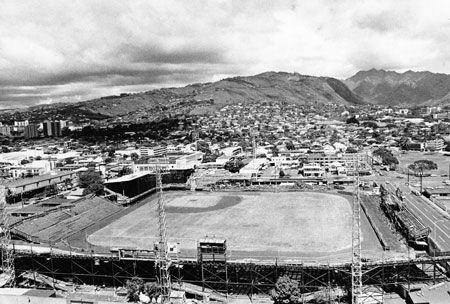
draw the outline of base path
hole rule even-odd
[[[196,241],[207,236],[226,239],[231,258],[293,258],[325,256],[337,257],[343,255],[345,260],[350,259],[351,241],[351,205],[347,198],[337,195],[321,193],[293,192],[270,193],[266,192],[214,192],[208,193],[171,192],[163,194],[166,205],[168,238],[169,242],[178,242],[182,252],[195,256]],[[150,248],[157,239],[158,234],[157,227],[156,198],[143,206],[89,236],[88,241],[95,245],[117,248]],[[363,231],[363,237],[370,240],[372,250],[380,250],[372,231],[366,227]]]

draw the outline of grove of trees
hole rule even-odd
[[[99,195],[103,194],[104,186],[103,178],[101,177],[101,173],[91,169],[88,170],[80,174],[79,179],[79,187],[84,188],[83,195],[84,195],[92,193]]]
[[[408,166],[408,168],[414,171],[419,170],[434,170],[438,169],[438,167],[436,163],[432,161],[428,160],[418,160]]]

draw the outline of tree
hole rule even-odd
[[[285,144],[287,150],[294,150],[295,148],[294,144],[290,141],[286,141]]]
[[[271,292],[271,297],[275,304],[295,304],[300,303],[300,290],[298,286],[298,282],[289,278],[288,276],[281,276],[277,281],[274,288]]]
[[[134,152],[130,154],[130,156],[132,160],[135,160],[139,159],[139,155],[136,153]]]
[[[148,296],[148,297],[157,299],[161,294],[159,287],[155,283],[151,282],[144,283],[143,279],[134,276],[131,280],[127,280],[125,287],[127,291],[127,300],[133,302],[139,302],[139,296],[141,293]]]
[[[353,116],[349,118],[346,121],[347,124],[355,124],[359,125],[360,123],[358,119],[357,120],[355,116]]]
[[[225,169],[231,172],[231,173],[235,173],[239,172],[240,169],[246,165],[241,161],[243,160],[236,159],[228,161],[224,165],[224,169]]]
[[[388,149],[382,147],[374,151],[373,150],[373,155],[376,156],[380,157],[383,164],[392,167],[396,167],[399,163],[398,159],[394,156],[390,150],[386,150]]]
[[[417,161],[416,161],[412,164],[409,165],[408,168],[414,171],[421,170],[434,170],[438,169],[438,167],[436,163],[432,161],[428,160],[419,160]]]
[[[22,159],[24,160],[21,160],[20,164],[23,165],[30,163],[30,161],[26,159]]]
[[[280,179],[281,178],[285,177],[286,174],[285,173],[283,170],[280,170],[279,175]]]
[[[122,167],[120,171],[118,173],[118,177],[124,176],[125,175],[132,174],[133,172],[131,168],[126,166],[125,166],[123,167]]]
[[[153,298],[157,299],[161,294],[160,288],[153,282],[148,282],[144,284],[142,292],[146,295],[150,297],[151,299]]]
[[[347,153],[357,153],[358,152],[357,149],[356,149],[353,147],[347,147],[346,152]]]
[[[139,296],[140,292],[142,292],[144,284],[144,282],[141,278],[135,277],[134,276],[131,280],[127,280],[126,282],[126,286],[125,287],[127,291],[127,300],[133,302],[138,302],[139,300]]]
[[[79,179],[79,186],[84,189],[83,193],[84,195],[92,193],[96,193],[94,194],[99,195],[103,194],[104,186],[103,180],[101,176],[101,173],[93,170],[94,169],[90,169],[80,174]]]
[[[374,129],[378,128],[378,126],[375,122],[369,121],[365,121],[367,122],[363,122],[362,125],[362,126],[366,127],[370,127],[370,128]]]

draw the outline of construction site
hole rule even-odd
[[[353,185],[346,191],[339,191],[330,187],[308,187],[301,189],[283,186],[279,180],[263,189],[260,182],[253,180],[228,180],[222,190],[216,191],[225,179],[206,177],[190,178],[185,185],[164,182],[166,173],[158,169],[154,176],[154,187],[145,187],[146,196],[120,204],[95,196],[73,201],[45,206],[39,211],[26,216],[13,216],[6,211],[5,193],[1,193],[2,268],[1,283],[3,287],[47,288],[65,291],[73,290],[77,286],[99,286],[116,290],[123,287],[127,281],[135,277],[158,284],[163,302],[175,302],[181,298],[192,298],[203,301],[230,302],[243,297],[253,302],[270,301],[270,293],[280,277],[287,276],[298,282],[303,303],[413,303],[418,293],[443,291],[438,288],[447,282],[450,257],[430,240],[431,227],[426,227],[402,202],[401,195],[381,186],[380,195],[361,191],[359,177],[355,175]],[[209,191],[199,191],[198,185],[208,186]]]

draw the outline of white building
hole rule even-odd
[[[323,177],[325,173],[325,171],[319,164],[315,163],[310,163],[312,164],[304,164],[300,171],[303,175],[305,177]]]
[[[444,140],[439,138],[440,139],[437,139],[426,141],[425,145],[425,149],[427,150],[440,151],[444,149],[445,145]]]
[[[154,172],[157,166],[170,170],[171,169],[193,169],[201,164],[203,160],[204,153],[198,151],[190,154],[178,155],[169,155],[168,157],[162,158],[155,157],[140,161],[135,161],[132,167],[134,173],[149,172]]]

